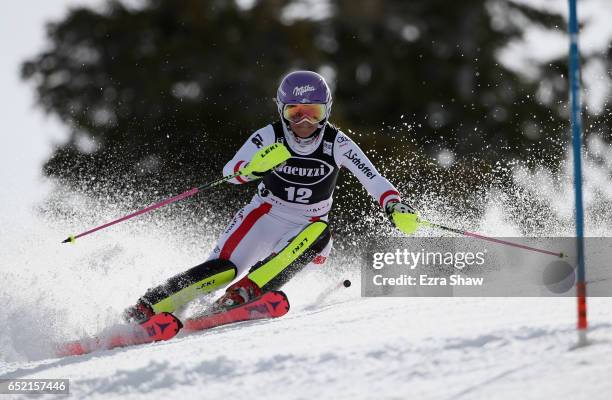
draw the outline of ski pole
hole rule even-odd
[[[449,227],[443,225],[432,223],[428,221],[423,220],[419,220],[420,224],[447,231],[462,235],[496,243],[519,248],[526,250],[554,256],[561,258],[565,257],[565,254],[561,252],[555,252],[508,241],[479,234],[467,231]]]
[[[152,205],[107,223],[75,235],[71,235],[61,243],[74,243],[76,239],[90,234],[116,224],[146,213],[161,207],[194,195],[204,190],[215,187],[232,179],[238,176],[250,175],[254,172],[262,173],[268,171],[284,162],[292,156],[283,144],[276,143],[263,148],[256,153],[249,164],[233,174],[226,176],[191,189],[185,192]]]
[[[154,210],[161,207],[183,199],[194,195],[203,190],[216,186],[240,175],[240,170],[236,173],[191,189],[174,197],[169,198],[140,210],[104,224],[83,232],[76,235],[72,235],[61,242],[63,243],[74,243],[76,239],[85,236],[113,225]]]

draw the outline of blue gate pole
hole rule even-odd
[[[576,220],[577,254],[577,274],[576,289],[578,312],[577,328],[578,332],[578,345],[586,345],[587,318],[584,250],[584,220],[582,186],[582,135],[580,89],[580,58],[578,46],[578,33],[577,0],[569,0],[569,34],[570,38],[569,61],[569,70],[570,92],[572,137],[573,149]]]

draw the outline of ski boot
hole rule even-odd
[[[212,307],[214,311],[220,311],[240,305],[250,301],[262,295],[262,290],[252,281],[246,276],[240,280],[227,288],[226,293],[215,302]]]
[[[129,307],[125,310],[123,314],[123,318],[126,322],[131,323],[137,323],[139,324],[144,322],[151,318],[155,313],[150,305],[143,301],[139,300],[136,305]]]

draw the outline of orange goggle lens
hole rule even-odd
[[[325,119],[326,113],[326,104],[289,104],[284,106],[283,110],[283,114],[284,118],[292,122],[298,123],[305,119],[312,123],[317,123]]]

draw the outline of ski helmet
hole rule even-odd
[[[331,92],[327,84],[322,76],[312,71],[294,71],[285,76],[282,80],[277,91],[276,101],[279,114],[284,125],[290,131],[290,121],[299,122],[293,118],[305,119],[312,123],[318,124],[318,128],[311,137],[319,134],[323,126],[329,117],[331,111],[332,101]],[[299,107],[302,105],[321,105],[318,107]]]

